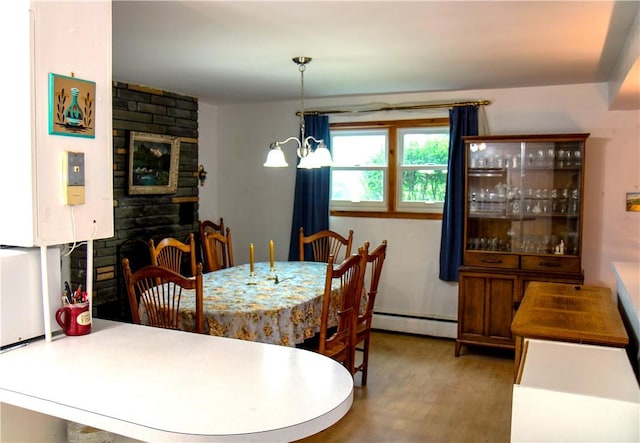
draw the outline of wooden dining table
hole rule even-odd
[[[203,300],[205,333],[211,335],[288,346],[294,346],[315,335],[319,330],[327,263],[291,261],[292,262],[275,262],[273,273],[268,262],[259,262],[254,264],[254,276],[250,272],[250,264],[244,264],[204,274],[203,279]],[[194,291],[185,291],[181,300],[179,326],[185,330],[193,330],[195,323]],[[339,301],[337,287],[332,294],[329,324],[336,324]],[[141,304],[141,323],[145,323],[146,316]]]
[[[518,379],[526,349],[522,346],[526,338],[625,348],[628,343],[628,337],[614,299],[609,288],[603,287],[544,282],[531,282],[527,288],[521,304],[512,322],[511,329],[515,337],[515,358],[514,379]]]

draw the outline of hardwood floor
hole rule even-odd
[[[454,356],[454,340],[374,331],[372,336],[367,387],[360,386],[360,374],[356,375],[353,406],[346,416],[327,430],[299,442],[320,442],[509,442],[514,356],[513,351],[463,346],[460,358]]]

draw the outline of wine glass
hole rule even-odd
[[[553,148],[549,148],[547,152],[547,160],[546,164],[549,168],[553,168],[553,167],[555,163],[555,151]]]
[[[579,167],[581,164],[582,158],[581,151],[579,150],[575,150],[573,156],[575,165]]]

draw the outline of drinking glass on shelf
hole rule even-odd
[[[549,199],[543,199],[541,202],[541,211],[543,214],[547,214],[551,212],[551,203]]]
[[[565,157],[564,167],[571,167],[573,163],[572,162],[572,152],[567,150],[564,155]]]
[[[527,163],[527,167],[532,167],[535,165],[534,156],[534,155],[531,151],[528,155]]]
[[[557,167],[561,168],[565,167],[565,152],[564,150],[560,150],[557,152],[556,159],[556,163]]]
[[[572,189],[571,194],[571,198],[569,206],[569,213],[574,214],[578,214],[579,210],[579,200],[578,189]]]
[[[568,241],[568,253],[574,255],[578,255],[579,236],[578,232],[572,231],[573,232],[569,232]]]
[[[582,159],[581,151],[579,149],[574,151],[573,155],[575,166],[579,167],[581,165]]]
[[[555,164],[555,151],[553,148],[549,148],[547,151],[546,167],[553,168]]]

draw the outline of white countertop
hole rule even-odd
[[[39,341],[0,355],[0,401],[6,403],[145,441],[291,441],[316,433],[334,424],[348,412],[353,400],[353,379],[345,368],[333,360],[312,352],[286,347],[94,319],[93,333],[76,337],[58,336],[50,343]]]

